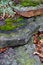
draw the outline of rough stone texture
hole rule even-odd
[[[16,47],[13,50],[12,48],[9,48],[8,50],[6,50],[6,52],[3,53],[0,53],[0,65],[43,65],[40,61],[40,60],[38,56],[34,56],[33,53],[35,51],[35,45],[33,44],[33,40],[32,39],[29,39],[31,37],[32,38],[31,35],[34,32],[34,30],[36,30],[37,27],[38,26],[40,25],[40,27],[42,27],[43,28],[43,16],[40,16],[40,17],[36,17],[36,20],[34,19],[34,21],[33,21],[33,18],[30,18],[28,19],[29,22],[28,23],[30,25],[26,26],[26,28],[22,30],[19,30],[20,33],[19,34],[17,34],[18,32],[15,34],[13,33],[9,35],[4,34],[0,33],[0,49],[1,47],[7,46],[11,44],[11,47],[12,45],[16,45],[17,44],[18,45],[18,42],[20,44],[21,43],[21,44],[25,44],[25,41],[24,40],[26,40],[26,43],[28,41],[28,44],[22,46]],[[14,39],[16,39],[14,44]],[[41,14],[43,13],[43,10]],[[37,12],[38,13],[38,16],[40,12],[39,13]],[[33,15],[33,13],[31,13]],[[23,37],[21,38],[21,36]],[[28,40],[30,40],[29,42]],[[35,14],[36,15],[36,13]],[[26,33],[24,34],[24,33]],[[19,36],[19,35],[21,35]],[[16,37],[14,38],[14,37]],[[27,16],[27,15],[26,15]],[[30,16],[30,15],[29,15]],[[26,21],[27,22],[27,21]],[[30,37],[29,37],[30,36]],[[20,40],[21,39],[21,40]]]
[[[26,12],[16,12],[20,15],[26,17],[30,17],[34,16],[43,15],[43,8],[41,9],[40,7],[40,9],[28,11]]]
[[[40,27],[37,25],[38,24],[34,22],[32,18],[31,18],[26,20],[27,22],[25,27],[23,28],[17,29],[18,31],[14,33],[15,32],[9,33],[11,34],[0,33],[0,48],[3,47],[10,46],[14,46],[23,45],[27,43],[35,30]],[[31,21],[33,22],[30,22]]]
[[[0,64],[3,65],[40,65],[41,63],[38,57],[39,56],[34,56],[33,53],[35,51],[35,47],[32,41],[30,40],[32,42],[30,42],[26,45],[14,48],[15,49],[10,48],[5,52],[1,54],[0,55]]]
[[[30,6],[32,7],[21,7],[19,6],[20,7],[15,7],[15,11],[18,15],[26,17],[31,17],[41,15],[43,15],[43,5],[39,4],[41,5],[39,5],[35,7]]]
[[[0,54],[0,65],[43,65],[43,63],[41,63],[39,57],[38,56],[34,56],[33,53],[35,50],[35,45],[33,43],[32,36],[30,40],[28,43],[28,44],[14,48],[15,49],[10,48],[5,52]],[[41,17],[36,17],[36,18],[35,22],[39,25],[43,26],[43,16],[39,16]],[[31,22],[32,22],[33,18],[31,18]],[[30,22],[30,19],[28,19],[29,20]],[[32,26],[31,28],[33,29]]]
[[[32,6],[24,7],[20,5],[17,6],[19,7],[15,6],[14,8],[16,11],[25,12],[32,10],[36,10],[42,8],[43,8],[43,4],[39,4],[41,5],[38,5],[34,7]]]

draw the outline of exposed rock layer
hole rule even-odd
[[[43,15],[43,8],[39,8],[41,9],[33,10],[32,10],[24,12],[17,11],[16,13],[20,15],[21,16],[27,17],[31,17],[41,15]]]

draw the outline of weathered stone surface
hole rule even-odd
[[[0,54],[0,65],[25,65],[26,64],[26,65],[43,65],[40,61],[40,60],[38,56],[35,56],[33,54],[34,51],[35,51],[35,45],[33,44],[33,40],[32,39],[30,39],[30,41],[28,42],[28,44],[22,46],[20,46],[13,49],[12,48],[9,48],[6,52]],[[40,24],[40,22],[43,23],[43,20],[42,19],[43,19],[43,17],[37,17],[36,20],[35,20],[38,25]],[[31,18],[31,21],[33,21],[33,19]],[[28,19],[30,21],[30,19]],[[33,38],[31,37],[31,38]],[[43,25],[43,24],[42,24]],[[32,27],[31,27],[32,28]]]
[[[39,6],[34,7],[30,6],[32,7],[20,7],[22,8],[18,7],[19,8],[14,7],[16,8],[15,11],[18,15],[26,17],[31,17],[41,15],[43,15],[43,6],[42,8],[43,5],[39,5]]]
[[[27,19],[27,22],[25,27],[23,28],[19,28],[18,27],[17,32],[13,33],[15,32],[11,32],[10,34],[0,33],[0,49],[2,47],[11,46],[15,46],[22,45],[26,44],[32,35],[34,31],[38,28],[40,27],[32,20],[34,19],[29,18],[31,19]],[[33,22],[30,22],[31,21]]]
[[[30,41],[27,45],[21,46],[17,48],[17,47],[13,49],[11,48],[10,48],[5,52],[1,54],[0,55],[0,64],[3,65],[11,65],[9,64],[14,65],[26,65],[24,64],[29,65],[37,65],[35,64],[40,65],[41,64],[39,59],[38,56],[34,56],[33,53],[35,51],[35,47],[31,40],[30,39],[31,43]]]
[[[39,25],[43,26],[43,16],[40,16],[40,17],[36,17],[35,23],[34,21],[33,18],[29,18],[29,19],[27,19],[27,25],[24,28],[21,28],[20,29],[19,28],[17,29],[18,31],[15,34],[13,31],[11,34],[3,34],[3,33],[0,33],[0,48],[2,48],[2,47],[6,47],[6,46],[18,46],[18,45],[23,45],[27,43],[27,41],[29,41],[30,37],[32,36],[32,33],[36,30],[37,27],[39,27]],[[41,23],[40,23],[41,20]],[[31,22],[30,22],[31,21]],[[42,25],[41,25],[42,24]]]
[[[17,14],[18,14],[25,17],[31,17],[41,15],[43,15],[43,8],[41,9],[33,10],[25,12],[17,12]]]

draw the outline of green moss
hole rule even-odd
[[[21,17],[17,19],[16,22],[19,22],[23,20],[23,17]]]
[[[9,25],[4,25],[6,26],[1,26],[1,30],[12,30],[16,27],[15,26]]]
[[[15,20],[11,18],[8,18],[4,21],[7,23],[9,23],[10,21],[10,23],[14,21],[15,21]]]
[[[39,5],[39,3],[35,1],[27,0],[29,1],[25,0],[20,4],[23,6],[35,6]]]
[[[8,18],[4,21],[7,23],[15,22],[13,23],[21,22],[23,19],[23,17],[19,17],[19,18],[15,20],[11,18]]]
[[[24,25],[25,24],[20,24],[16,25],[15,26],[13,25],[8,25],[0,26],[0,29],[3,30],[12,30]]]
[[[25,24],[21,22],[21,24],[19,24],[18,22],[19,22],[23,20],[23,18],[18,18],[17,20],[15,20],[11,18],[8,18],[5,21],[6,24],[2,26],[0,26],[0,30],[12,30],[24,25]],[[16,25],[14,25],[16,23]],[[13,23],[14,23],[14,24]],[[18,23],[18,24],[17,23]]]

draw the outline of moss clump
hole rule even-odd
[[[19,22],[23,20],[23,17],[21,17],[15,20],[17,21],[14,22]]]
[[[17,19],[8,18],[4,21],[9,24],[10,23],[18,23],[22,21],[23,19],[23,17],[20,17]]]
[[[39,2],[35,1],[28,0],[24,0],[21,4],[23,6],[35,6],[39,5]]]
[[[15,20],[11,18],[7,18],[5,21],[6,23],[10,23],[14,21],[15,21]]]
[[[1,30],[13,30],[15,26],[9,25],[3,25],[5,26],[1,26]]]
[[[7,30],[5,31],[13,30],[19,27],[24,25],[24,23],[16,25],[15,26],[13,25],[5,25],[0,27],[1,30]]]
[[[20,17],[20,18],[18,18],[17,20],[15,20],[11,18],[8,18],[5,20],[5,25],[2,26],[0,26],[0,30],[7,30],[8,31],[8,30],[12,30],[24,25],[25,24],[21,22],[24,19]],[[21,22],[21,24],[19,24],[18,22]],[[16,26],[15,23],[16,23]],[[17,24],[18,23],[18,24]]]

